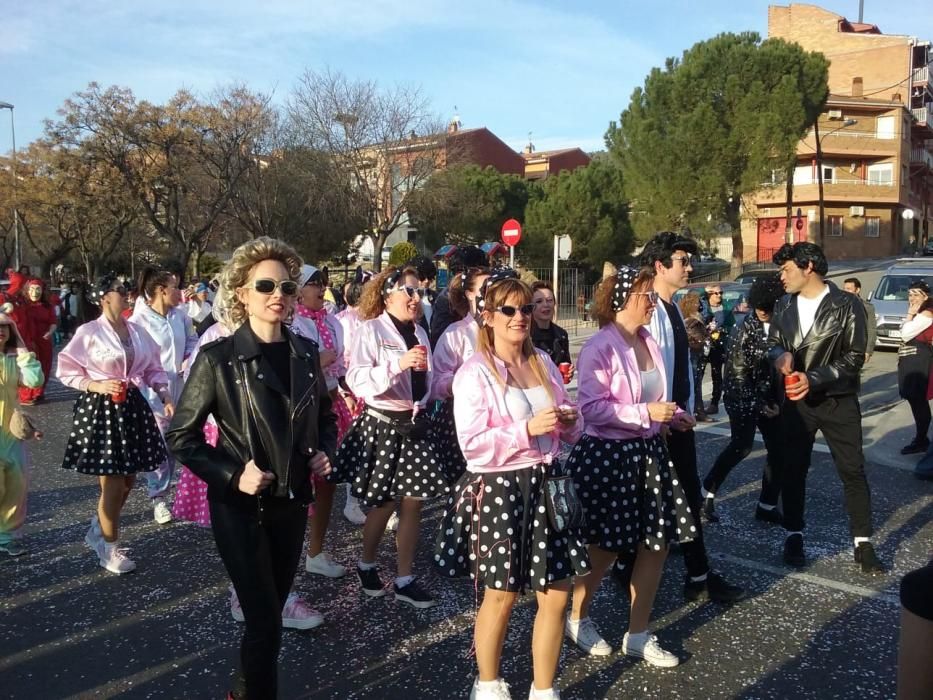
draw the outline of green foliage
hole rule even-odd
[[[773,38],[763,42],[756,33],[723,34],[693,46],[679,59],[668,59],[664,68],[653,68],[642,87],[635,90],[618,123],[612,122],[605,138],[613,156],[619,159],[626,175],[626,192],[632,204],[632,220],[640,241],[658,230],[687,227],[700,230],[709,226],[708,221],[727,223],[733,232],[734,257],[742,258],[740,223],[742,198],[771,180],[772,169],[783,173],[795,158],[797,142],[815,121],[828,95],[827,78],[828,62],[822,54],[805,52],[797,45]]]
[[[606,157],[598,157],[586,167],[562,173],[545,181],[544,196],[530,203],[527,208],[522,242],[517,249],[522,261],[533,266],[550,265],[553,258],[553,236],[571,235],[573,246],[571,259],[579,265],[600,270],[604,261],[616,262],[631,253],[634,245],[634,235],[628,219],[628,206],[624,193],[622,172],[617,163]]]
[[[388,264],[392,266],[401,266],[420,254],[420,252],[414,244],[408,241],[401,241],[393,246],[390,254]]]
[[[423,187],[411,194],[409,200],[409,217],[429,248],[434,249],[446,243],[480,244],[487,241],[498,240],[502,223],[509,218],[523,220],[527,203],[540,195],[540,188],[518,176],[500,173],[491,167],[481,168],[475,165],[464,165],[435,172]]]

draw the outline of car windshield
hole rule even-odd
[[[908,290],[912,282],[922,279],[925,280],[927,284],[933,286],[933,276],[921,275],[886,275],[881,279],[874,295],[872,299],[887,301],[902,301],[906,302],[908,298]]]

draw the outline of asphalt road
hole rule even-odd
[[[782,533],[751,519],[764,457],[759,449],[732,473],[719,498],[722,522],[707,528],[708,546],[717,568],[749,589],[749,599],[730,607],[683,601],[683,563],[678,552],[671,555],[656,606],[654,631],[684,662],[673,670],[654,669],[618,654],[594,660],[565,644],[557,684],[565,698],[891,698],[894,692],[899,578],[927,561],[933,540],[933,485],[894,468],[869,464],[879,554],[894,567],[886,577],[863,577],[853,563],[839,483],[827,453],[816,453],[809,483],[807,544],[813,563],[803,572],[790,571],[781,562]],[[59,469],[71,413],[72,392],[52,387],[53,400],[32,410],[48,436],[34,445],[26,556],[0,559],[0,697],[37,699],[93,697],[158,698],[222,698],[237,651],[240,629],[229,615],[227,582],[209,532],[189,524],[155,525],[142,490],[137,487],[127,504],[125,540],[139,569],[121,578],[103,571],[81,541],[98,498],[94,480]],[[388,599],[363,599],[355,579],[328,580],[300,571],[295,587],[326,616],[326,624],[312,632],[285,632],[281,663],[281,698],[363,699],[467,698],[475,669],[470,650],[476,594],[468,580],[452,582],[435,575],[430,562],[431,545],[443,503],[427,504],[416,569],[440,604],[419,612]],[[517,605],[506,642],[502,671],[516,698],[525,697],[531,678],[530,637],[535,602],[528,596]],[[609,642],[619,648],[627,621],[627,597],[607,579],[591,612]],[[352,565],[360,555],[361,531],[341,518],[337,509],[328,548],[336,560]],[[709,429],[698,435],[699,464],[704,472],[727,440]],[[379,558],[384,574],[394,571],[394,549],[387,537]],[[878,362],[878,392],[885,395],[885,370]]]

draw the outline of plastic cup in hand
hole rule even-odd
[[[571,380],[570,375],[572,368],[571,363],[563,362],[558,365],[558,368],[563,378],[564,384],[569,384]]]
[[[794,374],[789,375],[785,375],[784,379],[785,389],[792,387],[798,384],[800,380],[799,376]]]
[[[412,348],[418,351],[421,357],[418,363],[414,369],[418,371],[426,371],[427,367],[427,350],[426,346],[422,345],[417,345]]]
[[[119,381],[120,387],[119,391],[115,392],[111,394],[112,401],[119,404],[125,402],[127,395],[127,390],[128,386],[126,381]]]

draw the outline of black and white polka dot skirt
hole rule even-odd
[[[436,456],[436,450],[431,439],[412,439],[401,434],[388,423],[365,411],[353,421],[337,451],[331,474],[326,478],[333,483],[351,483],[351,492],[364,506],[375,507],[402,497],[431,498],[446,494],[450,490]]]
[[[113,402],[109,394],[85,392],[77,399],[73,411],[73,426],[66,446],[62,467],[91,475],[127,475],[156,469],[166,458],[166,449],[150,407],[137,388],[129,387],[125,402],[117,404]]]
[[[453,577],[469,575],[486,587],[508,591],[543,590],[548,586],[572,576],[588,574],[590,566],[585,543],[580,540],[577,533],[557,533],[551,528],[546,512],[544,483],[546,468],[543,464],[528,468],[484,474],[465,473],[458,482],[450,498],[436,538],[434,561],[442,575]]]
[[[564,468],[572,476],[586,516],[587,524],[579,534],[584,541],[611,552],[635,552],[640,546],[659,551],[672,542],[686,542],[695,538],[696,532],[693,516],[687,504],[686,496],[674,470],[663,438],[659,435],[646,439],[610,440],[584,435],[575,446]]]
[[[452,399],[448,399],[439,405],[432,415],[432,434],[443,473],[449,484],[454,485],[464,473],[467,465],[458,441],[454,420]]]

